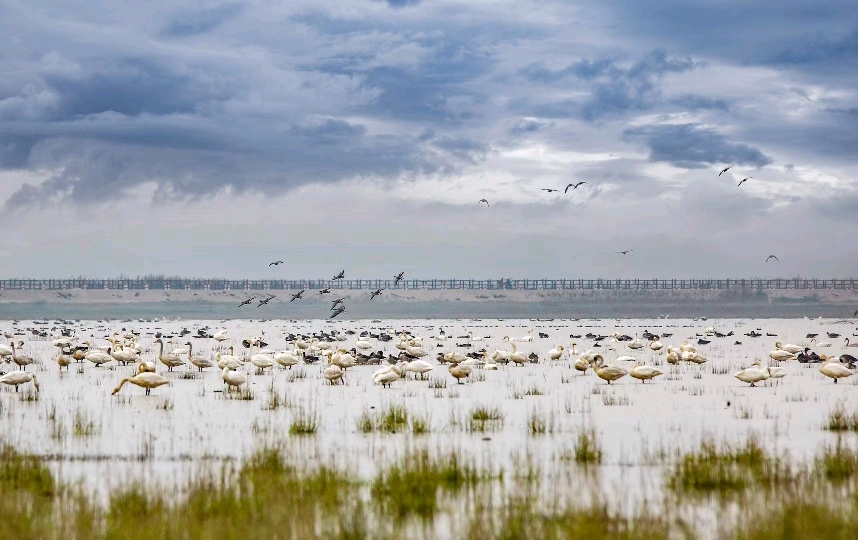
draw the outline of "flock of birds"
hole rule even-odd
[[[347,298],[341,297],[332,301],[330,313],[327,319],[333,319],[345,312],[346,308],[344,303]],[[302,299],[307,289],[303,289],[300,291],[291,295],[289,303]],[[268,295],[267,297],[259,300],[257,307],[268,304],[277,297],[274,295]],[[370,300],[374,299],[381,294],[386,288],[381,287],[370,293]],[[258,297],[254,295],[239,303],[239,308],[250,304]],[[337,281],[345,279],[345,270],[341,270],[338,274],[333,277],[331,281]],[[394,286],[404,279],[404,271],[394,276]],[[321,295],[332,294],[331,288],[327,287],[319,290],[317,294]],[[269,267],[279,265],[285,261],[280,260],[269,263]]]
[[[294,365],[323,363],[322,377],[331,384],[339,384],[348,370],[356,366],[385,364],[373,373],[373,383],[386,387],[409,374],[425,379],[428,373],[441,366],[461,385],[476,369],[497,370],[499,364],[524,365],[541,362],[540,356],[534,352],[526,353],[518,349],[518,344],[534,342],[532,329],[523,337],[504,336],[501,347],[464,353],[460,349],[475,349],[491,336],[475,336],[472,331],[455,338],[446,334],[443,328],[427,339],[408,330],[385,329],[323,331],[306,334],[287,333],[284,337],[290,348],[277,351],[268,348],[264,334],[239,341],[246,353],[236,355],[232,337],[226,329],[210,334],[210,327],[197,328],[196,334],[185,328],[173,336],[151,331],[157,350],[153,360],[144,359],[145,348],[140,344],[141,332],[123,330],[104,337],[108,344],[98,347],[94,337],[81,342],[68,328],[59,328],[60,336],[33,327],[26,329],[44,339],[51,339],[57,350],[56,362],[61,372],[73,363],[88,362],[100,367],[111,363],[135,366],[134,375],[122,378],[112,393],[117,394],[127,383],[143,388],[148,396],[151,390],[170,383],[171,379],[157,373],[156,360],[169,372],[181,367],[201,371],[217,368],[228,390],[239,388],[247,383],[246,366],[261,374],[278,366],[290,370]],[[713,326],[696,335],[696,345],[686,339],[678,347],[666,346],[660,340],[673,337],[671,333],[655,334],[646,330],[633,338],[623,333],[570,335],[570,339],[591,341],[591,348],[583,352],[576,351],[578,341],[572,341],[569,348],[557,344],[547,352],[547,362],[571,360],[573,368],[582,374],[591,371],[609,385],[627,375],[644,383],[665,373],[655,365],[647,365],[634,356],[619,355],[624,345],[631,351],[650,350],[659,357],[663,354],[667,364],[705,364],[709,359],[694,346],[707,345],[714,339],[733,337],[734,332],[722,333]],[[768,356],[774,364],[762,365],[759,360],[734,374],[735,378],[752,386],[763,381],[785,377],[786,372],[780,363],[792,361],[807,364],[819,364],[818,372],[834,381],[851,376],[858,367],[858,358],[849,354],[832,355],[818,354],[811,347],[832,347],[832,342],[817,340],[819,334],[807,334],[808,345],[797,345],[776,341]],[[4,333],[9,343],[0,345],[0,359],[15,364],[19,369],[0,375],[0,383],[16,388],[29,382],[39,391],[36,375],[26,369],[38,361],[21,351],[25,342],[14,338],[27,334],[19,330],[14,334]],[[174,344],[173,337],[182,339],[189,335],[194,339],[212,340],[216,343],[214,355],[195,354],[193,340],[186,341],[183,348],[165,351],[164,337]],[[427,360],[429,339],[445,351],[435,353],[435,364]],[[618,354],[611,365],[605,362],[608,349]],[[759,328],[743,334],[751,338],[763,337]],[[396,354],[382,352],[392,341]],[[858,347],[846,336],[844,348]],[[828,339],[841,338],[840,334],[827,332]],[[549,339],[548,334],[540,331],[537,339]],[[621,365],[633,363],[628,369]]]

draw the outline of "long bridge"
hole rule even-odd
[[[630,290],[783,290],[789,289],[810,290],[826,289],[856,290],[857,278],[831,279],[801,278],[703,279],[488,279],[405,279],[396,283],[391,279],[324,280],[275,280],[242,280],[190,278],[146,277],[138,278],[93,279],[86,278],[68,279],[0,279],[0,290],[69,290],[73,289],[106,290],[250,290],[255,291],[317,289],[330,288],[334,290],[358,290],[382,288],[392,290]]]

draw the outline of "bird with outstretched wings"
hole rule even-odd
[[[564,193],[568,193],[568,188],[572,187],[574,191],[576,189],[587,182],[583,181],[580,181],[582,182],[575,183],[571,183],[567,185],[564,191]]]
[[[728,166],[721,170],[718,176],[720,177],[723,174],[728,171],[731,167],[732,166]]]
[[[631,252],[635,251],[635,249],[628,249],[630,250],[616,251],[614,252],[618,254],[626,255]]]
[[[767,263],[770,259],[774,259],[779,262],[779,260],[777,256],[772,254],[767,257],[765,261]]]
[[[280,260],[272,262],[267,266],[276,266],[282,264],[283,264],[284,261]]]
[[[487,199],[480,199],[478,202],[478,204],[483,203],[483,202],[486,203],[487,207],[490,207],[490,205]]]

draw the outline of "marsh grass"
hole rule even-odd
[[[429,379],[429,388],[437,390],[446,389],[447,387],[447,380],[440,378],[433,377]]]
[[[168,397],[159,397],[158,401],[156,404],[155,409],[167,411],[174,409],[174,402]]]
[[[816,456],[814,460],[814,472],[829,481],[834,482],[842,482],[854,479],[858,473],[858,454],[855,450],[844,445],[842,440],[839,440],[835,446],[826,446],[821,453]]]
[[[472,408],[467,425],[468,432],[474,432],[497,431],[502,429],[504,421],[504,415],[499,406],[490,407],[481,405]]]
[[[600,445],[596,431],[592,427],[579,432],[574,447],[574,458],[575,462],[586,465],[595,464],[601,464],[603,457],[603,452]]]
[[[232,391],[233,390],[222,392],[223,399],[230,400],[248,401],[252,401],[256,399],[256,393],[245,385],[236,390]]]
[[[73,420],[73,433],[75,437],[82,437],[80,438],[89,437],[95,435],[99,432],[95,423],[87,414],[78,409],[77,408]]]
[[[755,437],[751,437],[741,446],[734,446],[727,443],[717,444],[711,440],[704,440],[697,449],[680,456],[669,473],[668,486],[674,491],[690,493],[713,493],[724,494],[741,492],[751,487],[765,489],[787,486],[794,483],[796,478],[789,463],[785,460],[771,455],[763,449]]]
[[[356,419],[356,425],[359,432],[364,433],[378,432],[387,433],[396,433],[406,430],[409,426],[409,414],[407,409],[404,405],[390,404],[386,409],[379,411],[374,411],[364,410],[360,416]]]
[[[830,431],[858,431],[858,412],[847,412],[841,403],[831,410],[822,428]]]
[[[302,368],[298,368],[293,370],[291,369],[287,370],[285,374],[285,378],[288,383],[292,383],[297,380],[306,379],[307,375],[306,369]]]
[[[544,394],[544,392],[536,385],[531,385],[526,391],[525,389],[524,395],[529,396],[539,396]]]
[[[554,433],[555,429],[555,423],[553,414],[547,416],[540,411],[534,410],[529,413],[527,420],[527,428],[530,435],[534,436]]]
[[[292,419],[289,430],[289,434],[293,436],[300,435],[314,435],[318,429],[320,421],[320,415],[314,410],[309,411],[301,406],[296,412]]]

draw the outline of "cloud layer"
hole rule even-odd
[[[858,126],[858,22],[842,2],[761,2],[749,7],[702,0],[591,3],[547,0],[526,6],[513,1],[393,0],[189,3],[61,2],[54,0],[26,3],[0,0],[0,190],[5,228],[28,239],[0,267],[6,275],[157,272],[254,276],[259,263],[232,233],[264,236],[270,246],[296,254],[339,251],[337,264],[361,260],[367,276],[405,264],[421,275],[650,276],[844,275],[858,271],[854,253],[836,240],[856,226]],[[330,257],[320,255],[279,268],[291,275],[309,277],[325,272]],[[48,264],[53,253],[89,241],[85,257],[72,250],[59,268]],[[781,267],[759,266],[759,258],[775,251],[788,254]],[[636,259],[610,257],[617,246],[640,246]],[[233,223],[226,242],[205,233]],[[490,216],[475,206],[484,197],[493,201]],[[567,182],[587,183],[562,195]],[[257,221],[242,222],[237,213],[250,213]]]

